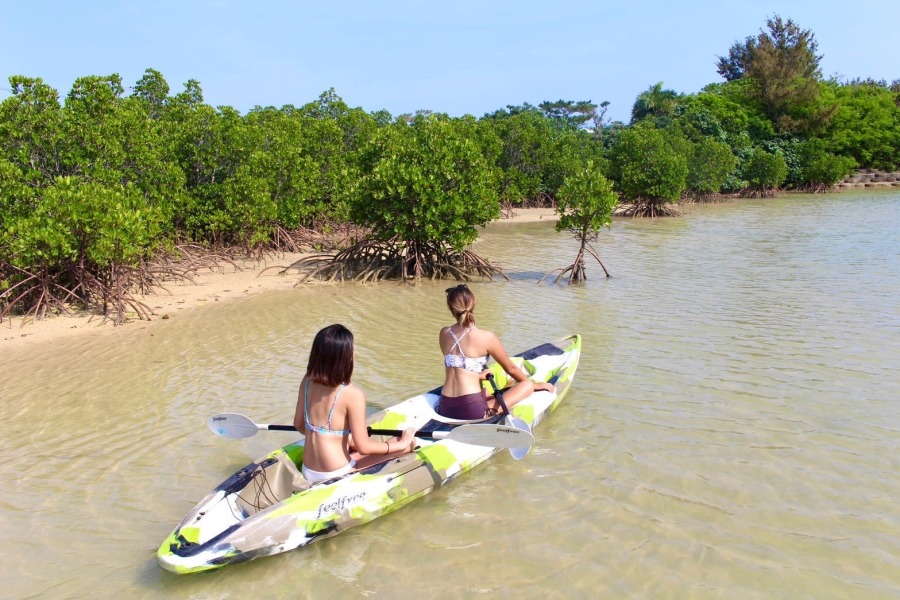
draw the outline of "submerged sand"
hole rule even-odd
[[[16,317],[0,322],[0,350],[45,343],[71,336],[111,334],[119,327],[149,327],[158,321],[177,317],[180,311],[279,289],[289,289],[297,283],[298,277],[294,274],[280,274],[286,268],[305,255],[288,253],[268,257],[262,261],[236,261],[236,268],[226,264],[221,271],[198,272],[193,282],[172,282],[155,294],[136,296],[139,300],[151,308],[154,313],[150,320],[135,320],[116,326],[99,316],[84,312],[52,316],[39,320]],[[552,208],[517,209],[514,214],[495,223],[516,223],[555,220],[557,216]]]

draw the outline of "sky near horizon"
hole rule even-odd
[[[423,110],[480,117],[508,105],[536,104],[549,99],[610,101],[607,117],[628,122],[635,96],[658,82],[679,93],[698,93],[706,84],[723,81],[714,68],[717,56],[726,54],[732,44],[758,32],[775,13],[815,33],[824,77],[900,80],[900,0],[863,0],[847,3],[813,0],[557,1],[455,0],[448,2],[420,0],[343,1],[135,0],[0,0],[0,101],[10,95],[8,76],[40,77],[65,98],[78,76],[120,74],[127,93],[148,67],[161,72],[175,95],[190,78],[200,82],[206,104],[231,106],[244,113],[255,106],[304,105],[332,87],[347,104],[370,112],[384,109],[395,115]]]

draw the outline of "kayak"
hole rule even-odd
[[[299,548],[388,514],[448,483],[509,447],[516,459],[516,439],[532,438],[530,431],[558,406],[571,386],[581,353],[581,336],[573,335],[548,343],[544,343],[511,357],[535,382],[551,382],[556,392],[537,391],[511,408],[511,415],[500,415],[476,422],[445,419],[434,411],[440,397],[440,387],[374,413],[366,419],[371,433],[388,435],[399,429],[416,428],[417,444],[415,451],[363,466],[343,476],[313,484],[302,477],[303,438],[282,447],[237,471],[201,500],[161,544],[156,555],[161,568],[181,574],[205,571]],[[498,364],[489,366],[500,389],[512,381]],[[240,415],[245,421],[239,425],[262,429],[293,429],[289,426],[256,425]],[[248,437],[227,430],[227,415],[220,417],[226,424],[217,431],[227,437]],[[216,429],[211,417],[210,428]]]

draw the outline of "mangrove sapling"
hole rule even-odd
[[[568,284],[586,281],[585,254],[592,256],[602,267],[607,278],[612,277],[590,243],[597,239],[600,228],[610,226],[612,214],[618,204],[618,196],[613,190],[613,185],[592,162],[588,161],[585,167],[566,178],[558,193],[558,204],[556,212],[561,216],[556,225],[556,231],[570,231],[580,243],[579,250],[574,262],[567,267],[553,271],[547,275],[558,272],[555,283],[569,273]]]

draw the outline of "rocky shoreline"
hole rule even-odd
[[[869,169],[859,169],[854,171],[842,181],[834,186],[838,189],[882,188],[900,187],[900,171],[891,172]]]

